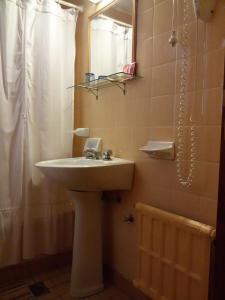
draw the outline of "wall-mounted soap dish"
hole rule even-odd
[[[175,159],[175,144],[174,142],[164,141],[148,141],[147,145],[140,148],[139,150],[144,152],[148,154],[150,157],[158,159],[173,160]]]

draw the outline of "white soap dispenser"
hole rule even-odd
[[[75,135],[80,137],[87,138],[90,136],[90,129],[88,128],[76,128],[73,132]]]

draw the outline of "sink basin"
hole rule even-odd
[[[118,190],[128,190],[131,188],[132,182],[134,163],[133,161],[117,158],[111,158],[113,159],[108,161],[104,160],[97,160],[87,159],[83,157],[79,157],[77,158],[71,158],[43,161],[35,164],[35,165],[48,177],[53,179],[66,188],[66,189],[80,191],[95,191]]]
[[[102,191],[111,190],[127,190],[131,189],[134,169],[134,162],[128,160],[117,158],[108,161],[102,160],[93,160],[82,157],[70,158],[45,161],[36,163],[35,166],[39,168],[44,175],[56,181],[69,191],[71,196],[75,203],[75,223],[71,283],[71,297],[84,298],[95,294],[103,289],[102,262],[102,202],[101,197]]]

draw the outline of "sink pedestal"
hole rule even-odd
[[[71,297],[83,298],[95,294],[103,289],[102,262],[102,207],[101,192],[84,192],[70,191],[70,194],[75,202],[75,226],[74,235],[73,256],[71,282]]]

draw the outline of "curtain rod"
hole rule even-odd
[[[63,0],[56,0],[56,2],[62,5],[73,8],[76,8],[78,11],[83,12],[83,7],[81,6],[76,5]]]

